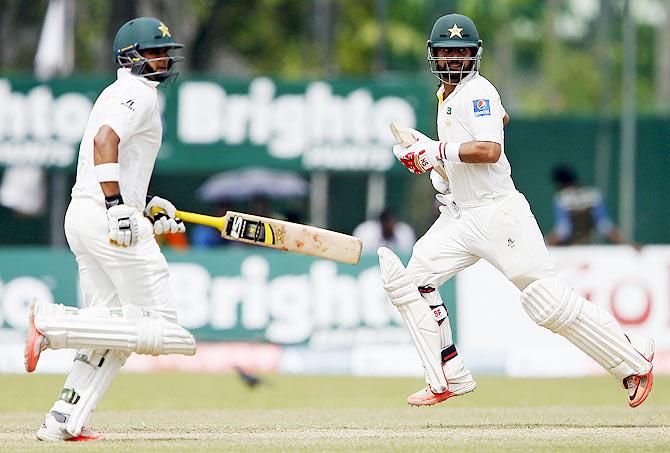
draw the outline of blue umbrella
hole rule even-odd
[[[281,199],[307,196],[309,184],[301,177],[293,172],[274,170],[258,167],[252,167],[244,169],[223,172],[211,177],[198,189],[197,194],[200,199],[206,202],[214,203],[228,201],[244,201],[257,198]]]

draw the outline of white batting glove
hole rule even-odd
[[[440,156],[440,142],[429,140],[427,141],[419,141],[410,146],[405,148],[400,145],[394,145],[393,152],[396,158],[411,172],[417,174],[422,174],[439,164],[438,159]]]
[[[144,212],[145,216],[149,218],[153,224],[154,233],[157,235],[169,233],[184,233],[186,229],[182,220],[176,217],[176,209],[174,205],[166,199],[156,196],[152,196],[146,206]],[[152,208],[157,208],[161,210],[156,214],[152,214]]]
[[[424,134],[417,130],[412,128],[408,128],[409,132],[415,137],[417,141],[433,141],[432,139]]]
[[[118,204],[107,209],[108,225],[109,242],[122,247],[128,247],[136,244],[139,236],[139,224],[136,211],[132,208],[123,204]]]
[[[450,186],[449,181],[445,180],[437,171],[433,170],[430,173],[431,182],[433,186],[439,193],[444,194],[448,194],[452,192]]]

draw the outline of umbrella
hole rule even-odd
[[[227,201],[243,201],[258,198],[280,199],[306,196],[308,191],[308,183],[298,175],[293,172],[273,170],[257,167],[252,167],[247,169],[228,171],[220,173],[209,178],[198,190],[198,197],[204,201],[212,203]]]

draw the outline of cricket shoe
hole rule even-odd
[[[443,364],[443,369],[447,382],[448,387],[446,391],[441,393],[434,393],[429,385],[407,397],[407,403],[414,406],[428,406],[436,404],[455,396],[459,396],[474,390],[477,386],[476,382],[467,368],[464,361],[460,356],[456,356]]]
[[[26,338],[24,352],[24,362],[26,371],[30,373],[35,370],[40,357],[41,352],[48,348],[48,341],[38,329],[36,328],[34,320],[36,315],[44,308],[44,305],[49,303],[35,298],[32,303],[30,308],[28,333]]]
[[[623,381],[623,385],[628,391],[629,406],[633,408],[642,404],[650,393],[653,383],[653,364],[651,364],[654,357],[655,349],[655,344],[652,338],[646,337],[639,339],[629,339],[635,348],[651,365],[650,369],[646,374],[638,375],[633,375],[626,377]]]
[[[46,415],[44,422],[36,434],[37,438],[42,441],[51,441],[55,442],[66,441],[95,441],[104,440],[104,436],[84,427],[78,436],[74,436],[66,430],[67,415],[56,411],[52,411]]]

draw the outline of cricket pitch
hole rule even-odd
[[[404,398],[423,384],[420,379],[293,376],[267,376],[259,388],[249,389],[234,375],[163,373],[159,374],[123,374],[116,379],[93,417],[91,427],[105,435],[107,440],[94,443],[43,444],[35,439],[34,433],[61,387],[64,376],[34,375],[0,375],[0,444],[3,451],[74,449],[90,451],[367,451],[581,451],[663,451],[670,445],[670,393],[663,391],[670,378],[657,377],[650,398],[638,409],[628,409],[625,393],[613,379],[605,377],[570,379],[515,379],[489,376],[478,379],[479,386],[473,393],[427,408],[407,407]]]

